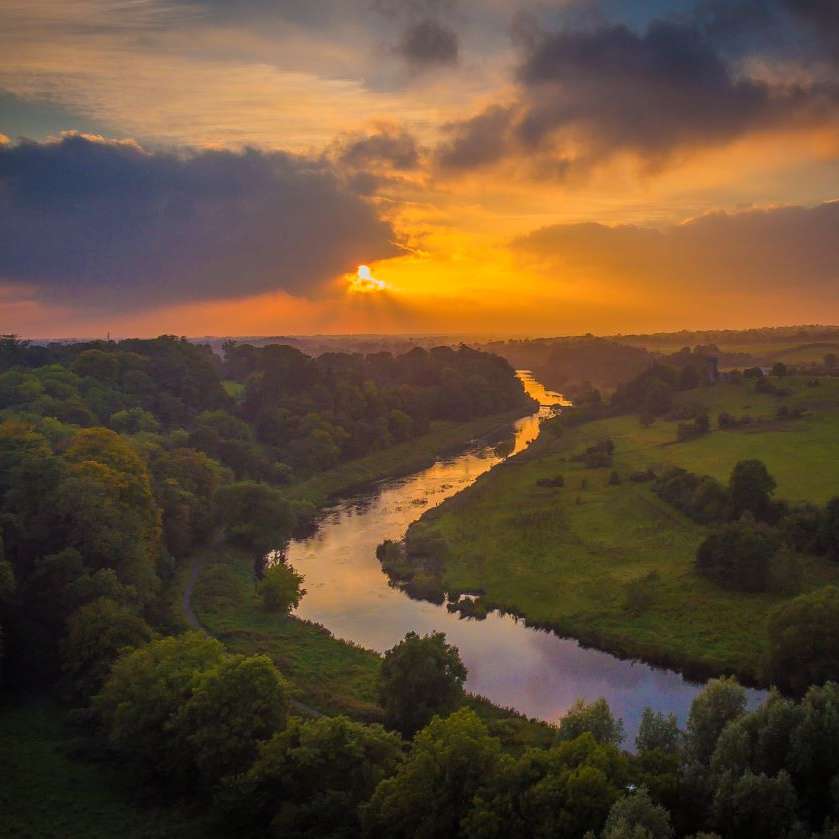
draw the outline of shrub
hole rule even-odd
[[[839,588],[828,586],[800,596],[776,609],[769,619],[769,676],[782,688],[801,693],[811,684],[819,685],[831,680],[839,680]]]
[[[288,613],[299,605],[300,601],[306,592],[302,587],[304,578],[291,567],[283,562],[277,562],[268,568],[257,585],[257,589],[262,599],[264,608],[269,611]]]
[[[744,520],[721,527],[708,536],[699,547],[696,556],[696,568],[699,573],[726,588],[749,592],[767,591],[770,580],[770,564],[778,546],[777,535],[767,527]]]

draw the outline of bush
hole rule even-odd
[[[803,693],[809,685],[819,685],[831,680],[839,680],[839,588],[828,586],[818,590],[802,595],[776,609],[769,618],[769,655],[768,668],[770,677],[781,687],[797,693]]]
[[[630,581],[626,586],[624,602],[624,610],[636,617],[645,612],[653,603],[655,599],[655,589],[659,579],[658,573],[654,571],[646,575]]]
[[[306,592],[302,587],[304,577],[298,573],[290,566],[283,562],[277,562],[268,568],[257,585],[257,589],[262,599],[264,608],[269,611],[288,613],[299,605],[300,601]]]
[[[767,527],[746,520],[722,526],[706,538],[699,547],[696,556],[696,568],[699,573],[726,588],[749,592],[762,592],[768,589],[770,581],[770,564],[778,548],[777,535]]]

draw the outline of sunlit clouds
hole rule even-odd
[[[0,5],[0,329],[38,335],[175,332],[179,334],[387,331],[538,334],[839,321],[839,296],[825,293],[839,279],[830,220],[839,191],[839,55],[829,15],[792,0],[663,3],[578,0],[291,0],[278,4],[258,0],[8,0]],[[737,231],[749,227],[748,249],[736,248]],[[694,225],[699,218],[725,219],[718,224]]]
[[[359,265],[356,274],[349,277],[349,291],[354,293],[369,294],[380,292],[387,287],[384,281],[373,276],[370,267],[366,265]]]

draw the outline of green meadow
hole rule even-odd
[[[609,651],[675,667],[699,675],[729,671],[751,682],[761,682],[768,614],[784,597],[774,594],[747,595],[725,591],[697,575],[692,568],[696,549],[708,532],[656,496],[648,484],[629,481],[630,472],[672,464],[726,481],[737,460],[754,457],[762,458],[778,482],[777,497],[821,503],[839,492],[839,379],[822,379],[819,387],[808,387],[806,379],[784,379],[780,383],[792,393],[784,398],[755,393],[753,383],[709,387],[680,394],[680,400],[700,404],[712,416],[713,432],[685,443],[676,443],[676,422],[661,421],[642,429],[637,416],[610,418],[563,431],[559,437],[547,431],[531,449],[482,477],[474,486],[429,513],[409,530],[409,538],[442,537],[445,543],[444,589],[460,591],[480,590],[487,605],[507,609]],[[820,558],[802,557],[805,590],[839,581],[839,567]],[[614,467],[591,469],[572,459],[591,444],[609,437],[615,443]],[[719,432],[715,424],[719,411],[754,417],[751,427]],[[630,590],[642,580],[650,601],[639,613],[628,601]],[[782,404],[809,410],[804,418],[782,422],[775,419],[777,408]],[[537,481],[563,475],[564,487],[542,487]],[[612,468],[621,476],[621,484],[610,484]]]

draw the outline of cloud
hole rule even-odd
[[[691,293],[697,306],[713,308],[717,295],[735,294],[755,298],[780,292],[789,297],[791,289],[796,289],[795,296],[809,303],[811,310],[824,312],[826,303],[835,312],[836,287],[839,280],[839,200],[810,207],[790,206],[730,213],[720,212],[708,214],[678,225],[656,228],[624,225],[612,227],[596,224],[569,224],[546,227],[514,241],[513,250],[559,282],[568,277],[603,280],[617,288],[639,290],[644,297],[669,293],[679,296]]]
[[[825,125],[839,117],[839,75],[799,64],[798,73],[768,77],[754,52],[726,52],[721,43],[747,48],[741,37],[748,21],[757,20],[759,5],[743,3],[719,13],[709,3],[689,21],[654,19],[640,32],[626,25],[601,22],[591,28],[529,31],[528,37],[519,39],[525,51],[517,71],[517,87],[513,99],[502,107],[494,104],[471,118],[446,126],[447,137],[437,150],[437,161],[446,169],[464,169],[492,164],[509,157],[529,161],[541,175],[549,165],[563,174],[587,170],[619,154],[631,154],[651,170],[702,147],[720,146],[758,131]],[[801,62],[818,54],[799,50],[796,58]],[[766,27],[772,30],[774,18],[766,18]]]
[[[411,25],[404,31],[396,50],[409,64],[416,68],[426,68],[457,64],[459,56],[459,39],[456,31],[433,19],[425,19]]]
[[[416,140],[410,133],[395,125],[381,124],[373,132],[348,135],[337,143],[335,154],[339,163],[355,169],[377,168],[384,166],[397,170],[413,170],[420,164],[420,150]]]
[[[304,295],[315,292],[323,283],[361,263],[399,254],[392,229],[359,196],[343,185],[328,163],[283,153],[254,151],[148,152],[137,144],[74,134],[52,141],[0,145],[0,280],[34,289],[39,299],[55,304],[93,306],[122,311],[174,302],[233,298],[279,290]]]

